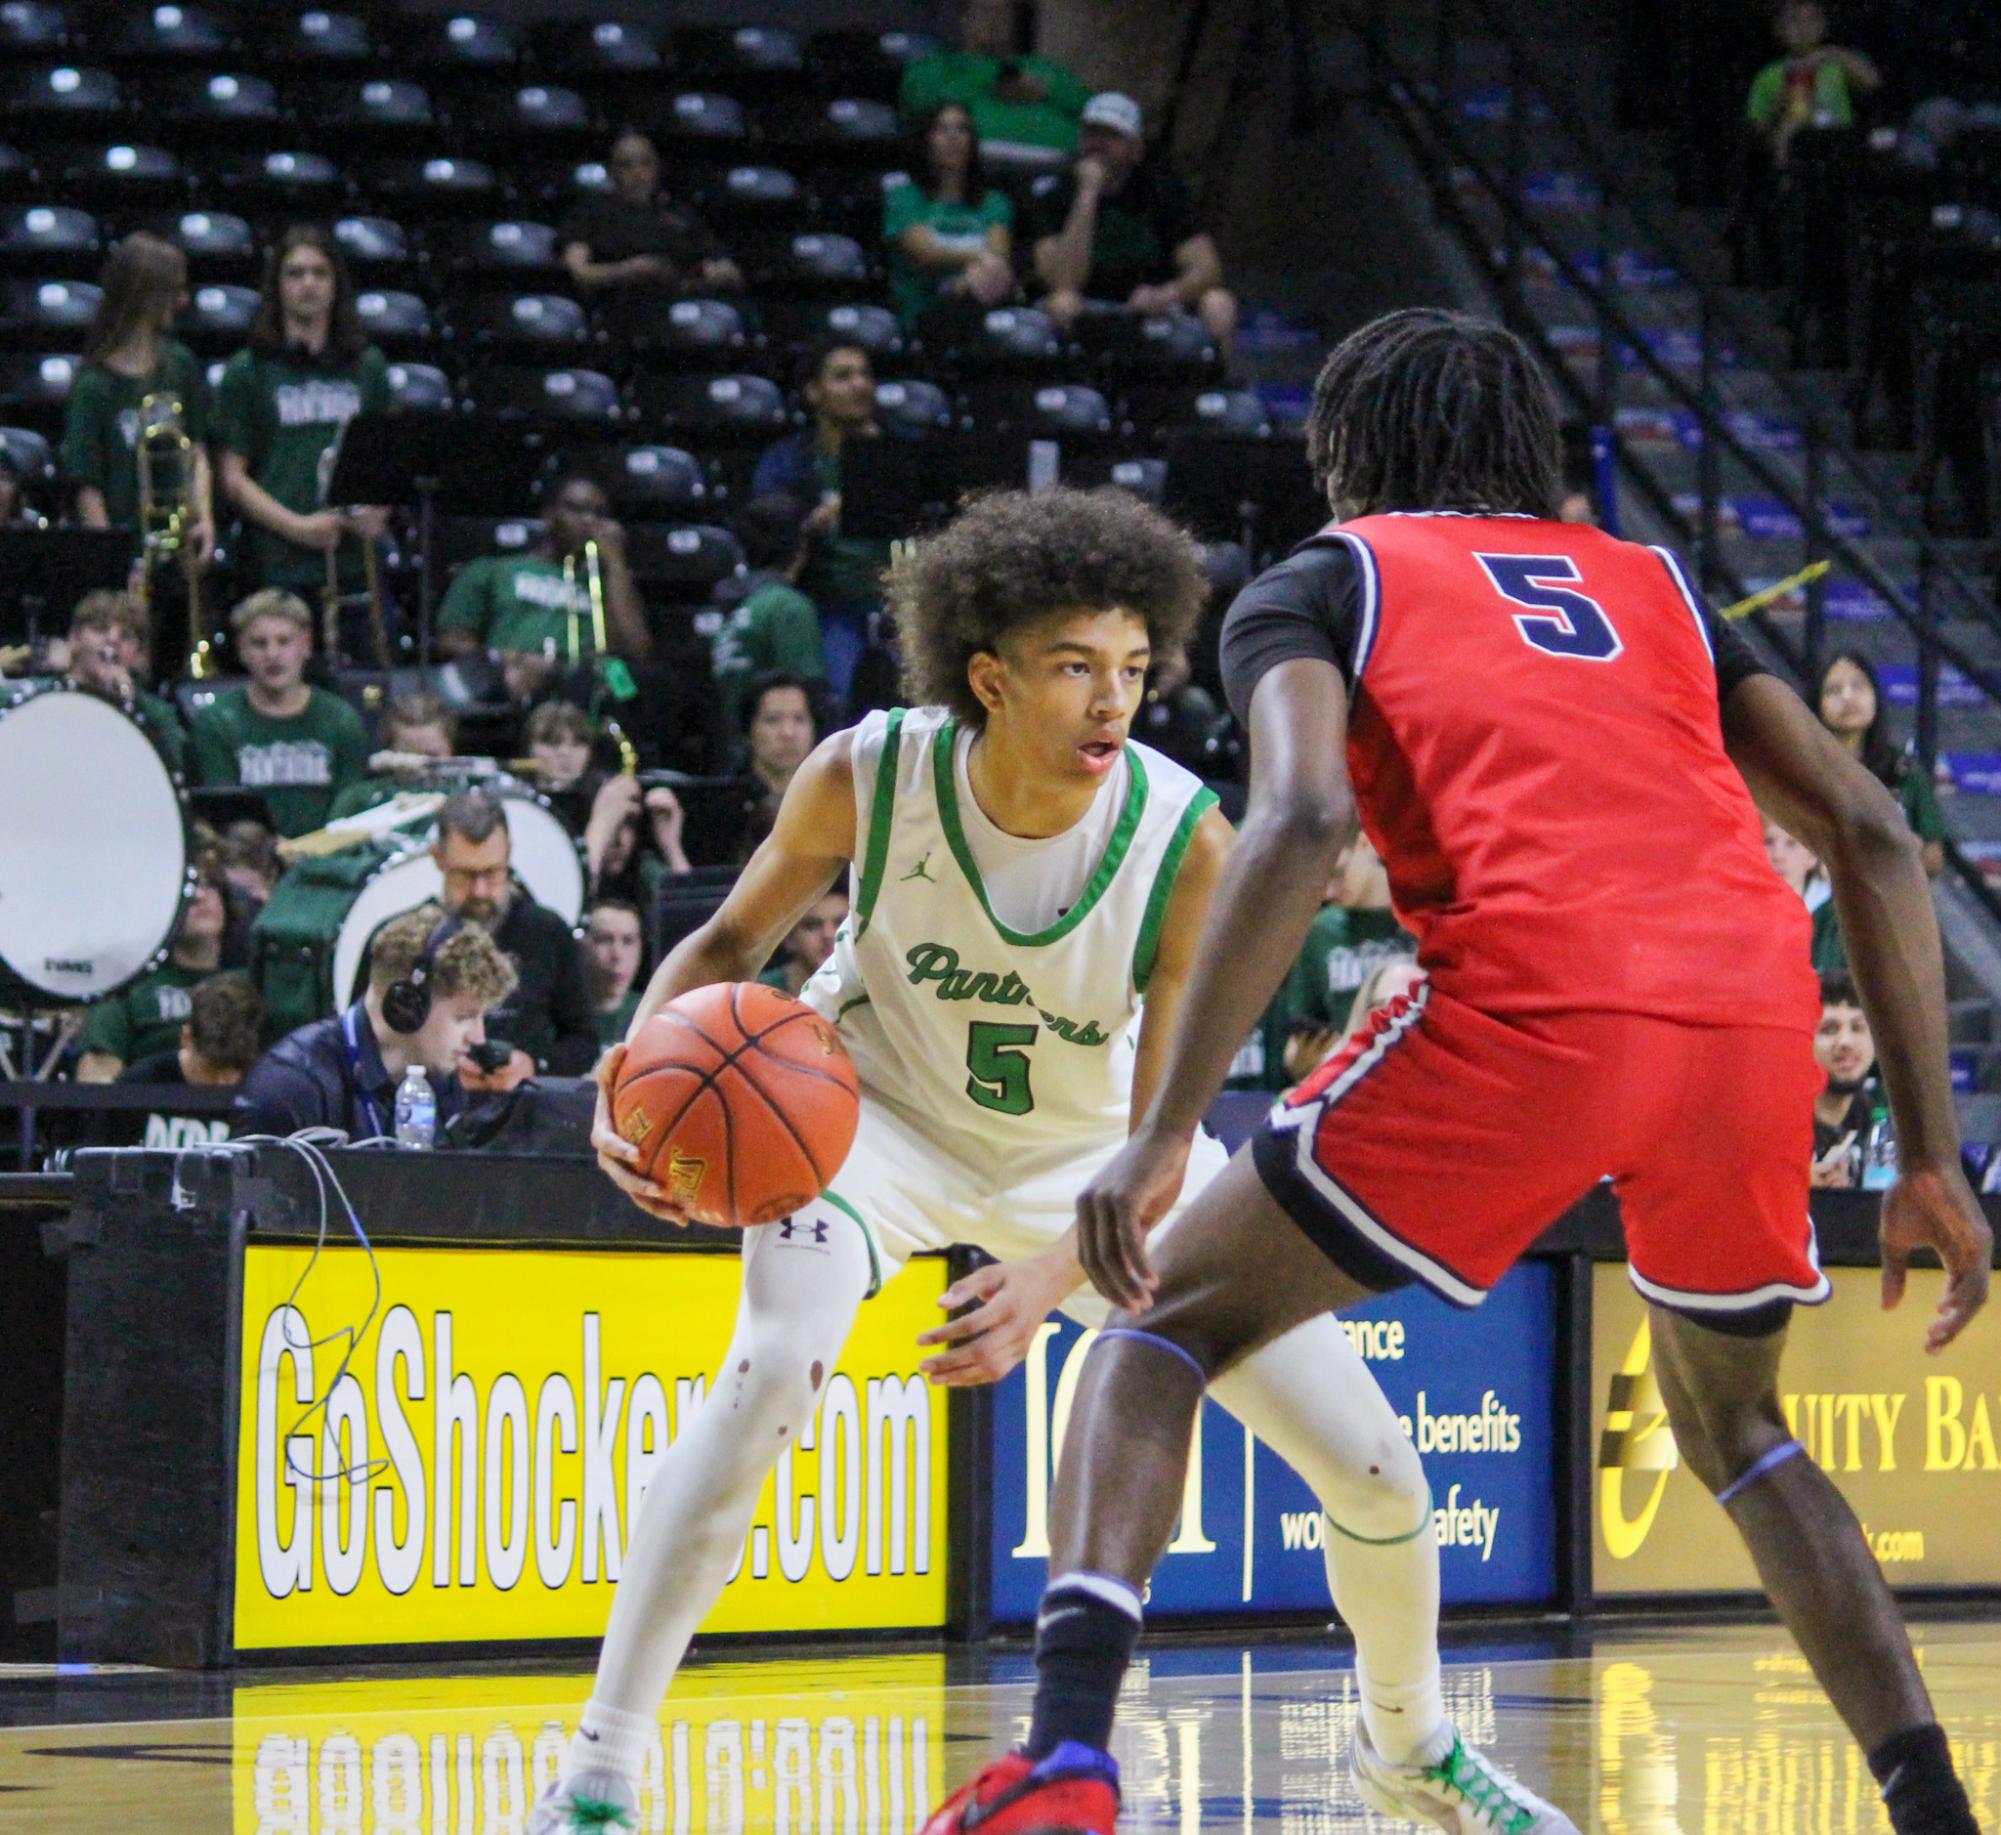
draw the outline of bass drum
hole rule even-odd
[[[163,960],[193,888],[191,832],[178,780],[145,728],[110,700],[60,681],[29,684],[0,703],[0,1004],[26,1010],[102,999]]]

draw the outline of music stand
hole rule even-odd
[[[359,413],[347,423],[324,499],[331,505],[417,503],[420,556],[419,666],[428,667],[435,588],[434,567],[435,527],[437,512],[474,515],[518,515],[533,499],[537,476],[547,454],[521,423],[493,417],[392,412]]]
[[[45,621],[66,632],[74,606],[87,593],[96,589],[122,590],[128,582],[136,553],[131,529],[50,529],[0,526],[0,645],[38,645]]]

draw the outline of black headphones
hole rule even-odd
[[[426,1022],[433,1005],[432,970],[436,956],[445,944],[463,928],[463,919],[446,912],[434,925],[418,958],[407,973],[389,986],[382,998],[381,1008],[384,1021],[392,1032],[404,1036],[418,1032]]]

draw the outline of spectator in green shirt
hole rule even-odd
[[[1067,155],[1076,148],[1080,115],[1091,92],[1088,84],[1055,61],[1018,50],[1016,0],[967,0],[959,49],[930,52],[907,65],[900,88],[899,107],[905,121],[917,121],[946,101],[967,106],[979,138],[1012,163],[1031,163],[1039,155]]]
[[[356,413],[383,411],[390,401],[385,358],[364,337],[346,264],[330,234],[318,226],[296,225],[286,230],[266,260],[261,299],[246,348],[229,360],[218,387],[215,420],[221,482],[226,498],[249,528],[248,560],[257,583],[317,597],[326,587],[331,555],[342,594],[361,591],[365,578],[361,544],[382,538],[389,514],[383,506],[327,507],[325,494],[340,433]]]
[[[440,697],[426,692],[391,699],[382,710],[379,721],[380,749],[369,758],[369,775],[338,792],[327,815],[330,821],[378,807],[405,791],[421,787],[425,781],[423,767],[430,761],[449,759],[456,755],[456,718]]]
[[[639,976],[644,957],[644,930],[641,912],[633,902],[602,897],[592,902],[580,948],[600,1048],[622,1042],[636,1010],[640,991]]]
[[[990,309],[1013,297],[1017,286],[1011,263],[1013,206],[1006,193],[988,184],[970,112],[962,102],[946,101],[933,109],[918,122],[910,164],[910,181],[885,193],[883,239],[888,248],[887,275],[891,302],[907,330],[935,306]]]
[[[1786,0],[1774,16],[1777,34],[1788,55],[1763,67],[1753,80],[1746,106],[1747,120],[1769,145],[1774,165],[1784,168],[1794,136],[1806,128],[1845,128],[1854,125],[1854,95],[1873,93],[1882,83],[1873,61],[1858,51],[1826,43],[1830,24],[1821,0]]]
[[[440,605],[435,650],[446,661],[482,649],[496,657],[512,697],[531,699],[568,667],[594,659],[597,647],[586,548],[594,542],[598,555],[607,651],[631,662],[645,662],[653,649],[644,609],[627,557],[625,530],[612,516],[604,488],[584,473],[568,473],[553,483],[543,498],[544,527],[540,539],[525,553],[488,555],[468,563],[453,580]]]
[[[836,885],[815,901],[787,934],[772,961],[757,979],[797,998],[806,982],[832,957],[839,930],[849,914],[849,900],[845,885]]]
[[[1839,651],[1825,666],[1816,694],[1820,720],[1849,753],[1859,759],[1898,799],[1910,827],[1921,843],[1927,873],[1936,878],[1944,868],[1946,828],[1936,792],[1920,760],[1894,742],[1888,729],[1880,683],[1873,664],[1858,651]]]
[[[195,887],[165,962],[90,1009],[79,1042],[78,1081],[110,1083],[133,1061],[175,1047],[190,1015],[192,990],[222,966],[227,909],[219,867],[206,860],[199,866]]]
[[[203,784],[237,786],[261,794],[279,834],[292,838],[322,826],[337,794],[365,774],[369,752],[366,730],[359,715],[341,697],[305,684],[302,674],[312,646],[310,614],[302,599],[270,588],[245,598],[230,615],[238,658],[251,677],[247,686],[224,693],[193,717],[192,745],[196,774]]]
[[[734,519],[733,528],[749,569],[745,593],[713,638],[712,666],[723,729],[734,732],[739,726],[744,695],[751,679],[775,668],[814,682],[824,681],[826,675],[818,610],[796,584],[807,560],[806,505],[792,496],[773,494],[751,499]]]
[[[84,595],[73,612],[68,638],[68,680],[74,685],[115,699],[148,731],[173,771],[185,772],[187,736],[177,712],[170,702],[147,692],[139,685],[145,670],[147,647],[141,613],[129,594],[100,589]]]
[[[153,479],[157,513],[185,492],[192,519],[183,536],[205,565],[214,542],[205,379],[192,351],[169,335],[188,288],[183,251],[160,237],[139,231],[115,244],[102,274],[102,296],[84,345],[83,362],[68,397],[60,455],[65,476],[74,488],[77,520],[88,528],[128,527],[134,531],[134,554],[139,553],[140,488],[137,452],[141,426],[175,425],[193,442],[184,459],[169,462],[163,453]]]

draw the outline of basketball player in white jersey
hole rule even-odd
[[[633,1826],[639,1773],[671,1678],[738,1559],[766,1473],[808,1424],[861,1304],[917,1252],[969,1241],[998,1258],[945,1293],[942,1305],[974,1309],[933,1331],[932,1381],[991,1382],[1014,1367],[1053,1308],[1095,1327],[1107,1311],[1084,1281],[1069,1236],[1077,1192],[1118,1149],[1153,1087],[1231,831],[1211,793],[1178,764],[1126,738],[1151,658],[1181,648],[1206,592],[1189,539],[1125,493],[1057,491],[983,498],[898,565],[890,584],[913,708],[875,715],[821,743],[788,788],[773,828],[715,917],[669,955],[640,999],[633,1029],[671,998],[714,981],[751,979],[804,911],[845,872],[852,913],[801,997],[835,1025],[860,1074],[861,1120],[852,1153],[824,1196],[789,1220],[745,1233],[742,1303],[732,1344],[706,1403],[674,1440],[647,1489],[568,1771],[530,1816],[528,1835]],[[1415,1800],[1407,1813],[1463,1830],[1574,1831],[1571,1824],[1459,1740],[1443,1710],[1436,1640],[1438,1556],[1421,1462],[1381,1392],[1332,1315],[1304,1324],[1213,1384],[1212,1394],[1303,1474],[1328,1515],[1327,1562],[1336,1603],[1355,1636],[1361,1710],[1374,1751],[1416,1778],[1444,1752],[1464,1753],[1487,1810],[1468,1820],[1464,1797]],[[664,1189],[638,1177],[600,1102],[595,1142],[608,1173],[654,1216],[680,1220]],[[1190,1191],[1225,1164],[1223,1149],[1205,1137],[1190,1162]]]

